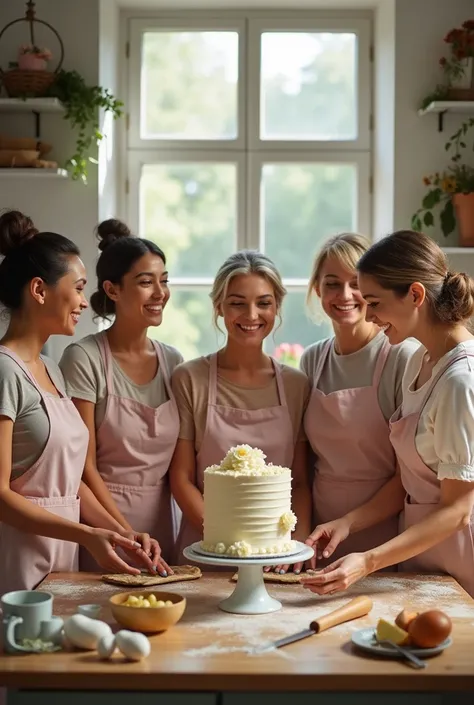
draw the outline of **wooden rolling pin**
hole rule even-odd
[[[365,616],[371,611],[373,604],[371,599],[366,596],[359,596],[349,601],[346,605],[326,614],[311,622],[309,628],[284,638],[278,640],[272,643],[272,647],[278,648],[294,642],[320,633],[340,624]]]

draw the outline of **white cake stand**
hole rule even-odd
[[[255,557],[249,558],[229,557],[218,557],[214,555],[205,555],[199,550],[200,542],[194,543],[183,550],[184,557],[196,563],[224,566],[238,566],[238,579],[233,593],[227,598],[219,603],[219,608],[227,612],[239,614],[260,614],[278,611],[282,606],[280,602],[269,595],[266,589],[263,577],[263,567],[298,563],[310,559],[314,554],[314,549],[298,541],[294,541],[296,550],[293,554],[276,557]]]

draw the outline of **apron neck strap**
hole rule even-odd
[[[279,399],[280,406],[287,407],[287,403],[286,396],[282,374],[282,368],[280,364],[275,359],[271,358],[275,374],[275,377]]]
[[[109,395],[114,395],[115,391],[114,389],[113,372],[113,361],[109,343],[107,338],[106,331],[101,332],[96,339],[103,362],[105,374],[107,393]]]
[[[391,344],[389,343],[388,339],[385,339],[377,357],[372,383],[374,387],[378,389],[385,365],[391,348]]]
[[[209,375],[208,403],[208,407],[211,405],[215,406],[217,397],[217,353],[213,353],[215,354],[211,354],[209,361],[210,366]]]
[[[322,372],[330,351],[334,344],[335,338],[331,338],[326,340],[322,347],[321,353],[315,370],[312,383],[315,388],[318,385]]]
[[[155,340],[151,340],[151,341],[156,353],[163,378],[165,388],[169,399],[172,399],[172,393],[170,381],[170,376],[166,358],[164,354],[163,349],[160,343]]]

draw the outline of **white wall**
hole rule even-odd
[[[375,175],[380,198],[374,213],[375,236],[381,236],[394,227],[407,227],[424,193],[422,178],[424,174],[441,169],[445,163],[444,142],[461,121],[455,116],[446,116],[444,134],[438,134],[436,116],[418,117],[416,110],[423,96],[433,89],[440,77],[436,64],[444,49],[443,38],[447,30],[473,17],[473,0],[361,0],[360,6],[377,5],[375,38],[383,52],[377,57],[375,82],[376,94]],[[28,213],[40,228],[56,230],[69,236],[80,244],[90,280],[93,285],[96,251],[93,230],[98,221],[115,213],[118,170],[110,168],[113,142],[109,141],[101,152],[100,178],[94,166],[90,170],[89,187],[68,181],[0,180],[0,207],[15,207]],[[119,73],[115,50],[118,43],[118,10],[114,0],[37,0],[37,15],[53,24],[61,34],[66,48],[65,68],[78,70],[88,81],[101,83],[116,91]],[[54,142],[56,155],[64,159],[74,146],[74,137],[61,117],[52,115],[43,117],[43,139]],[[15,134],[32,134],[32,120],[0,113],[0,131]],[[10,32],[0,46],[0,63],[3,67],[13,57],[16,46],[26,40],[26,36]],[[0,2],[0,27],[24,13],[25,3],[21,0]],[[213,5],[260,6],[258,0],[239,2],[213,0]],[[77,336],[92,330],[92,320],[87,314],[78,327]],[[471,254],[472,266],[466,266],[466,257],[453,258],[453,265],[474,272],[474,258]],[[438,228],[430,233],[444,244],[456,244],[456,235],[445,242]],[[118,0],[118,5],[140,7],[140,0]],[[52,344],[57,356],[67,340],[59,339]],[[315,6],[335,7],[334,3],[313,0]],[[193,0],[192,6],[205,6],[205,1]],[[354,8],[355,0],[347,0],[347,6]],[[165,3],[155,0],[156,8]],[[288,0],[287,7],[296,5]],[[102,42],[99,53],[99,33]],[[301,4],[308,7],[309,0]]]
[[[60,232],[80,244],[84,261],[89,272],[93,272],[96,250],[92,231],[97,224],[98,204],[97,167],[91,167],[88,187],[69,180],[7,179],[3,174],[0,180],[0,208],[17,208],[31,216],[38,228]],[[37,16],[53,25],[61,36],[65,46],[64,69],[77,69],[89,83],[98,83],[99,61],[99,27],[98,0],[82,0],[75,2],[60,0],[39,0],[36,6]],[[42,120],[42,139],[55,145],[51,156],[64,161],[74,148],[75,140],[68,124],[59,115],[43,115]],[[0,47],[0,64],[4,69],[10,60],[14,60],[18,45],[29,41],[27,29],[22,23],[6,33]],[[0,132],[18,136],[34,136],[33,119],[29,116],[0,113]],[[18,17],[24,16],[25,4],[22,0],[10,0],[0,3],[0,27]],[[53,36],[46,32],[39,35],[37,41],[47,46],[57,55],[59,50]],[[77,335],[82,336],[90,330],[92,323],[88,313],[78,326]],[[52,342],[49,352],[58,354],[68,339],[57,339]]]

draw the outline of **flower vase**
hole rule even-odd
[[[453,201],[458,229],[459,235],[459,245],[462,247],[474,247],[474,193],[464,194],[458,193],[453,196]]]
[[[20,54],[18,58],[18,68],[22,70],[35,71],[44,71],[47,67],[47,63],[45,59],[40,58],[36,55],[26,53],[28,54]]]
[[[466,100],[464,101],[474,100],[474,57],[469,57],[459,61],[463,69],[463,75],[451,80],[451,84],[448,93],[448,99],[453,100]]]

